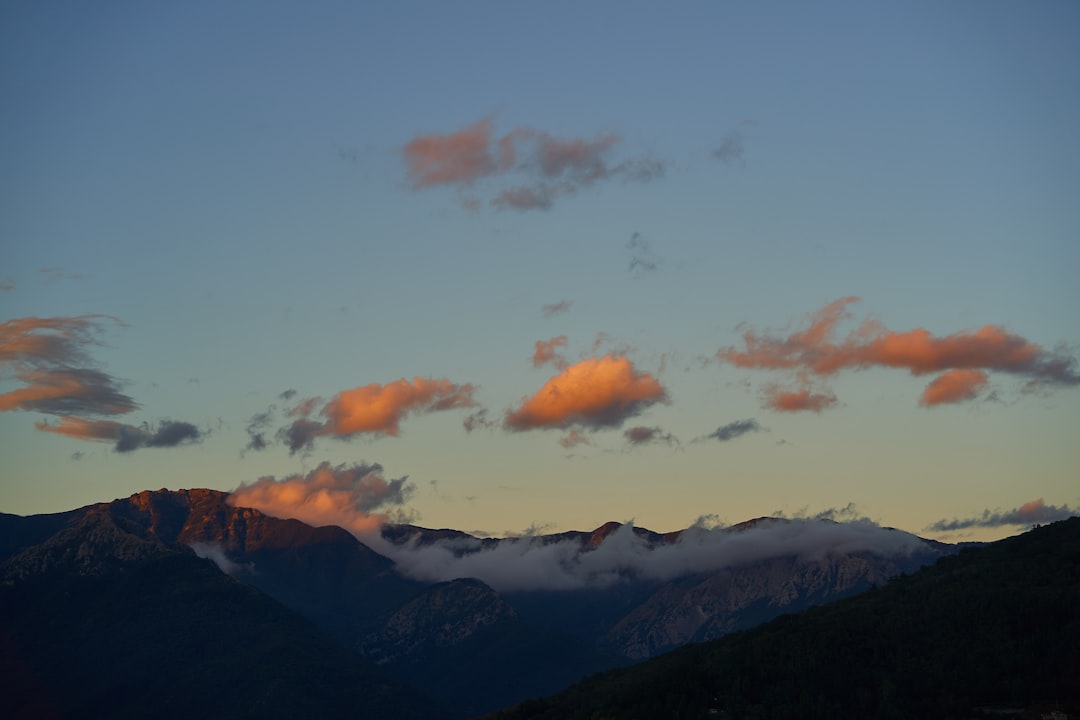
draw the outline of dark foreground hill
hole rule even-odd
[[[1073,518],[980,548],[969,549],[879,589],[706,643],[688,646],[634,667],[595,676],[550,699],[533,701],[491,716],[500,720],[540,719],[697,718],[781,719],[898,718],[1048,717],[1053,710],[1080,713],[1080,518]]]
[[[129,518],[116,506],[102,505],[89,510],[44,542],[27,548],[0,566],[0,677],[4,677],[3,715],[10,718],[192,717],[223,718],[347,717],[354,718],[439,718],[439,708],[370,663],[325,638],[314,625],[254,588],[225,576],[210,560],[200,559],[187,546],[168,544]]]

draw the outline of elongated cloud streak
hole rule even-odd
[[[618,427],[628,418],[636,416],[653,404],[668,401],[667,391],[655,377],[648,373],[637,371],[630,359],[609,354],[598,358],[590,358],[565,368],[560,374],[552,378],[533,396],[525,399],[518,408],[508,411],[504,418],[504,428],[516,431],[535,429],[567,429],[573,426],[594,429],[605,427]]]
[[[411,382],[403,378],[385,385],[372,384],[340,392],[324,405],[319,413],[326,418],[322,423],[302,417],[280,432],[293,452],[310,447],[314,439],[319,436],[346,438],[361,434],[381,436],[397,436],[400,432],[400,424],[407,415],[428,413],[474,406],[474,386],[455,384],[446,379],[432,379],[416,377]],[[298,414],[306,415],[314,411],[314,404],[305,400],[293,410]]]
[[[763,429],[759,423],[753,419],[735,421],[719,427],[713,432],[705,436],[705,439],[714,439],[723,442],[729,441],[751,432],[758,432]]]
[[[717,353],[718,359],[741,368],[783,370],[794,370],[805,376],[833,376],[841,371],[881,367],[903,369],[914,375],[941,373],[925,390],[921,402],[926,407],[972,399],[987,383],[986,371],[997,371],[1024,377],[1033,385],[1080,385],[1076,359],[1062,350],[1051,352],[994,324],[937,338],[922,328],[904,332],[894,332],[873,321],[866,320],[839,342],[835,338],[837,325],[851,316],[846,307],[858,300],[854,297],[846,297],[829,304],[811,316],[808,328],[783,336],[762,334],[750,328],[743,333],[744,349],[722,347]],[[829,393],[812,394],[804,387],[798,394],[775,392],[767,396],[766,406],[778,410],[822,409],[836,401]]]
[[[37,429],[78,439],[111,442],[115,443],[114,450],[121,453],[130,452],[143,447],[172,447],[200,442],[203,438],[203,433],[195,426],[186,422],[165,420],[155,427],[147,425],[137,426],[106,420],[93,420],[70,416],[62,416],[56,426],[42,421],[34,424]]]
[[[547,304],[542,307],[542,313],[545,318],[549,318],[563,313],[568,312],[573,303],[572,301],[567,300],[563,300],[556,303]]]
[[[1058,506],[1046,505],[1042,497],[1010,510],[984,510],[981,515],[964,519],[940,520],[928,526],[927,530],[939,532],[947,532],[975,528],[993,528],[1007,526],[1025,526],[1040,523],[1056,522],[1080,514],[1080,510],[1070,508],[1066,505]]]
[[[297,519],[314,526],[335,525],[345,528],[362,539],[390,520],[406,521],[409,516],[400,509],[415,490],[405,476],[390,480],[383,478],[383,467],[377,463],[334,466],[325,461],[306,475],[291,475],[278,480],[271,476],[263,477],[251,484],[243,484],[230,495],[228,501],[232,506],[253,508],[273,517]]]
[[[765,387],[765,407],[782,412],[794,412],[806,410],[815,412],[819,412],[836,404],[837,400],[836,396],[829,392],[813,392],[807,388],[795,390],[785,390],[774,384]]]
[[[550,209],[557,198],[574,193],[580,189],[616,177],[628,182],[647,182],[664,175],[665,163],[653,158],[629,158],[616,163],[611,157],[622,138],[612,133],[601,134],[592,139],[558,137],[527,127],[516,128],[500,136],[496,134],[490,117],[450,133],[436,133],[417,136],[403,147],[406,172],[413,189],[421,189],[444,185],[471,188],[482,179],[498,176],[512,176],[510,184],[501,188],[489,202],[492,207],[522,211]],[[476,198],[470,197],[463,202],[474,208],[480,203]]]
[[[116,379],[93,367],[87,348],[97,343],[103,321],[120,322],[104,316],[84,315],[75,317],[21,318],[0,323],[0,374],[11,374],[25,386],[0,395],[0,411],[23,410],[58,416],[57,424],[39,421],[34,424],[40,430],[79,439],[115,442],[116,452],[127,452],[144,447],[171,447],[201,441],[203,435],[193,424],[176,421],[164,421],[156,427],[131,425],[110,420],[88,419],[86,415],[122,415],[138,409],[137,403],[120,389]]]
[[[928,385],[921,396],[920,403],[925,406],[960,402],[974,398],[988,382],[987,374],[981,370],[958,369],[945,372]]]
[[[121,414],[133,411],[138,407],[132,398],[120,391],[115,380],[103,372],[86,368],[17,370],[16,376],[26,387],[0,395],[0,411],[21,410],[53,414],[82,413],[89,414]]]

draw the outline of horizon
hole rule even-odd
[[[158,487],[202,487],[234,493],[267,514],[299,514],[356,530],[396,521],[487,536],[569,531],[626,521],[660,532],[779,515],[856,517],[943,542],[996,540],[1080,512],[1080,328],[1076,321],[1080,177],[1079,6],[1052,2],[1023,7],[997,2],[872,8],[853,2],[658,8],[634,4],[513,8],[487,2],[464,11],[422,2],[387,8],[199,3],[173,7],[11,6],[0,9],[0,238],[0,511],[22,515],[61,512]]]

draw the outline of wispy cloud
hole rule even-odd
[[[665,163],[650,157],[616,159],[614,153],[622,138],[614,133],[602,133],[593,138],[562,138],[528,127],[519,127],[499,135],[489,117],[452,132],[417,135],[402,148],[407,176],[412,187],[419,190],[439,186],[451,186],[474,192],[479,181],[496,176],[506,182],[487,203],[494,208],[524,211],[550,209],[559,197],[575,193],[598,182],[618,178],[626,182],[648,182],[664,175]],[[471,210],[479,207],[479,201],[472,194],[463,201]]]
[[[703,439],[710,439],[722,442],[729,441],[752,432],[759,432],[764,429],[756,420],[752,419],[734,421],[719,427],[713,432],[703,436]]]
[[[415,490],[406,476],[389,480],[384,478],[382,466],[376,463],[344,464],[335,466],[325,461],[306,475],[291,475],[278,480],[271,476],[263,477],[251,484],[243,484],[230,495],[228,502],[233,506],[253,508],[272,516],[282,518],[294,518],[314,526],[338,525],[361,537],[371,533],[388,521],[405,522],[413,517],[403,507]]]
[[[467,384],[457,384],[445,379],[434,379],[417,377],[410,381],[403,378],[384,385],[375,383],[340,392],[322,407],[318,414],[325,420],[313,420],[308,417],[314,412],[318,399],[313,398],[303,401],[291,410],[289,414],[300,417],[280,432],[292,452],[310,448],[315,438],[322,436],[348,438],[365,434],[375,436],[397,436],[400,432],[400,423],[408,416],[476,406],[473,398],[474,386]]]
[[[651,444],[679,445],[678,439],[670,433],[666,433],[659,427],[636,426],[626,430],[623,434],[627,441],[632,446],[641,446]]]
[[[532,362],[534,367],[541,367],[546,364],[550,364],[559,369],[565,369],[569,364],[567,360],[559,353],[558,349],[567,347],[568,338],[564,335],[545,340],[536,341]]]
[[[727,134],[717,148],[712,151],[712,156],[716,159],[727,164],[732,164],[737,163],[741,165],[745,165],[744,155],[745,153],[745,140],[742,132],[738,130],[734,130]]]
[[[564,449],[570,449],[579,445],[587,445],[591,444],[587,437],[577,430],[572,428],[564,437],[560,438],[559,443]]]
[[[538,429],[568,429],[572,427],[591,429],[619,426],[626,420],[639,414],[651,405],[668,401],[667,391],[659,381],[649,373],[638,371],[629,358],[608,354],[600,357],[589,358],[568,366],[558,375],[548,380],[540,390],[525,399],[518,407],[507,412],[504,418],[504,428],[515,431]]]
[[[963,519],[939,520],[928,526],[927,530],[937,532],[946,532],[976,528],[993,528],[1009,526],[1026,526],[1034,524],[1048,523],[1066,519],[1080,514],[1080,510],[1071,508],[1066,505],[1057,506],[1046,505],[1042,497],[1010,510],[984,510],[980,515]]]
[[[915,376],[940,373],[924,390],[920,402],[926,407],[969,400],[977,396],[988,382],[987,371],[1003,372],[1027,379],[1026,388],[1080,385],[1076,358],[1063,349],[1048,351],[1021,336],[994,325],[937,338],[923,328],[895,333],[868,318],[841,340],[835,340],[837,325],[852,317],[847,308],[859,298],[845,296],[809,316],[809,327],[783,336],[748,329],[743,332],[744,348],[728,347],[717,351],[718,360],[743,368],[795,371],[800,379],[800,388],[792,393],[771,385],[766,394],[766,407],[783,411],[808,409],[818,411],[834,404],[837,400],[828,390],[810,391],[811,378],[831,377],[842,371],[878,367],[902,369]]]
[[[820,412],[836,404],[837,400],[836,396],[827,390],[816,392],[812,390],[805,384],[797,389],[785,389],[775,384],[767,384],[764,389],[764,407],[781,412],[792,412],[805,411]]]
[[[38,269],[38,273],[44,276],[49,283],[55,283],[67,279],[83,279],[87,276],[81,273],[67,273],[64,269],[56,267]]]
[[[556,303],[544,305],[542,308],[542,313],[543,317],[548,318],[568,312],[572,305],[572,301],[567,300],[563,300]]]
[[[660,267],[662,260],[653,253],[649,243],[640,233],[635,231],[628,242],[626,248],[630,253],[629,270],[636,278],[648,273],[656,272]]]

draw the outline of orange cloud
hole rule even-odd
[[[92,420],[71,416],[62,416],[57,424],[53,425],[43,421],[36,422],[35,427],[40,431],[53,433],[84,440],[107,441],[117,440],[127,429],[134,429],[129,425],[113,421],[101,420]]]
[[[935,379],[925,388],[919,403],[927,407],[940,404],[961,402],[976,397],[978,393],[988,382],[987,374],[979,370],[959,369],[948,371]]]
[[[815,393],[806,388],[795,391],[783,391],[778,386],[773,385],[766,387],[765,396],[765,407],[782,412],[796,412],[805,410],[819,412],[837,403],[837,398],[832,393]]]
[[[372,384],[339,393],[324,408],[322,413],[328,417],[328,434],[349,435],[366,432],[395,436],[399,434],[399,424],[405,415],[416,412],[431,412],[473,406],[474,386],[455,384],[446,379],[429,379],[416,377],[410,382],[403,379],[384,385]]]
[[[34,317],[17,318],[0,323],[0,364],[17,363],[29,366],[37,366],[41,364],[54,364],[69,365],[87,362],[87,356],[83,348],[87,345],[96,343],[96,337],[100,329],[100,322],[105,319],[120,323],[113,318],[97,315],[81,315],[83,316],[42,318]]]
[[[79,368],[69,368],[56,370],[25,370],[17,373],[17,377],[28,386],[0,395],[0,411],[23,410],[54,414],[73,413],[118,414],[130,412],[138,407],[134,400],[117,389],[113,378],[99,371]]]
[[[577,425],[594,428],[618,426],[627,419],[637,415],[650,405],[667,401],[667,391],[652,374],[637,371],[630,359],[610,354],[597,358],[590,358],[565,368],[560,374],[552,378],[533,396],[525,399],[519,408],[506,412],[503,426],[514,431],[547,428],[565,429]]]
[[[490,149],[492,131],[490,119],[484,119],[454,133],[418,136],[404,147],[408,175],[414,187],[419,188],[443,184],[471,183],[496,171],[498,164]]]
[[[760,334],[751,328],[743,333],[744,349],[720,348],[717,358],[741,368],[797,370],[801,374],[831,376],[843,370],[882,367],[904,369],[914,375],[946,373],[927,389],[926,406],[972,398],[986,381],[985,371],[994,370],[1027,377],[1031,382],[1071,385],[1080,384],[1075,358],[1062,351],[1048,352],[1040,346],[997,326],[989,325],[974,331],[962,331],[938,338],[921,328],[905,332],[893,332],[876,322],[867,319],[840,341],[835,339],[837,325],[851,317],[846,307],[859,298],[847,297],[831,303],[810,316],[809,327],[785,336]],[[785,403],[796,405],[800,399],[810,402],[814,396],[808,392],[770,395],[769,404],[778,408]],[[981,383],[977,374],[954,374],[960,370],[981,372]]]
[[[371,534],[388,521],[407,521],[409,516],[400,509],[414,491],[406,476],[388,481],[383,476],[383,468],[380,464],[334,465],[324,461],[314,470],[304,475],[292,475],[279,480],[268,475],[249,485],[243,484],[233,492],[228,501],[232,506],[252,508],[275,517],[297,519],[314,526],[337,525],[357,535]]]
[[[39,420],[34,426],[39,430],[84,440],[115,442],[115,450],[122,453],[131,451],[144,447],[174,447],[180,445],[200,442],[203,438],[203,433],[195,426],[189,423],[178,421],[163,421],[155,428],[145,425],[137,426],[106,420],[93,420],[71,416],[63,416],[55,426]]]
[[[446,379],[432,379],[416,377],[411,381],[402,379],[383,385],[374,383],[338,393],[319,411],[327,420],[319,423],[305,416],[314,410],[314,403],[305,400],[289,413],[306,415],[282,430],[281,434],[293,453],[309,447],[317,436],[348,437],[363,433],[396,437],[400,432],[400,422],[409,414],[426,413],[474,406],[474,386],[455,384]]]
[[[566,347],[568,340],[564,334],[546,341],[537,341],[535,344],[535,350],[532,360],[534,367],[540,367],[545,364],[552,363],[556,368],[563,369],[568,366],[568,362],[556,350],[561,347]]]
[[[665,163],[652,158],[631,158],[615,163],[609,158],[622,138],[612,133],[602,134],[593,139],[556,137],[527,127],[516,128],[501,136],[496,136],[490,119],[486,118],[452,133],[419,135],[403,147],[407,176],[415,189],[444,185],[469,186],[488,176],[512,174],[517,178],[512,184],[500,188],[488,202],[492,207],[522,211],[551,209],[556,199],[602,180],[620,177],[625,181],[648,182],[664,175]],[[476,210],[482,201],[471,194],[461,200],[468,210]]]

